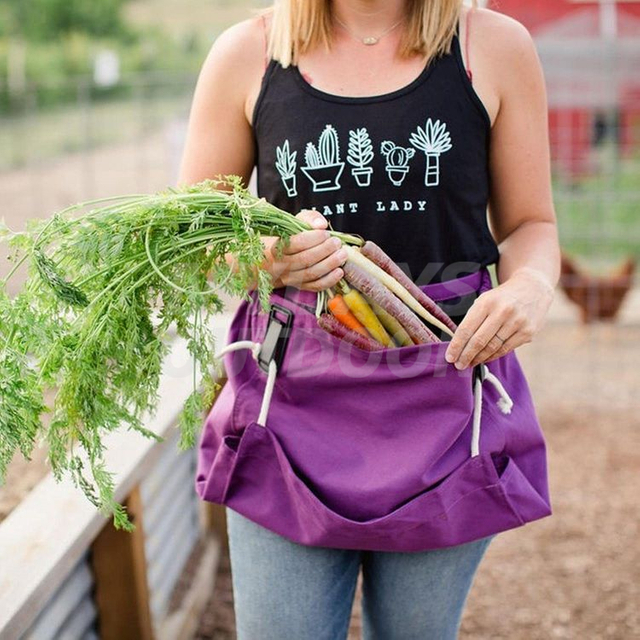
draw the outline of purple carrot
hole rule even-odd
[[[372,338],[361,334],[348,328],[344,325],[332,315],[327,313],[322,313],[318,319],[318,325],[323,329],[333,335],[361,349],[369,351],[375,351],[384,349],[384,346]]]
[[[349,284],[369,297],[384,310],[396,319],[406,331],[415,343],[425,343],[440,342],[439,338],[425,325],[411,309],[374,277],[348,259],[343,266],[344,278]]]
[[[444,324],[454,333],[457,328],[457,326],[445,312],[412,281],[379,246],[370,241],[366,241],[360,250],[362,254],[368,258],[401,284],[425,309]]]

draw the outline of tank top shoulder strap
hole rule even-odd
[[[472,7],[468,9],[466,16],[465,28],[464,47],[464,54],[465,70],[470,81],[472,82],[473,78],[470,61],[470,35],[471,21],[474,10],[474,8]],[[460,21],[458,21],[458,33],[459,31],[459,27]]]
[[[452,42],[451,52],[459,69],[462,84],[469,97],[483,118],[488,129],[491,127],[491,119],[484,104],[478,95],[473,85],[473,76],[471,68],[469,53],[470,51],[470,28],[471,17],[474,9],[470,8],[467,12],[465,22],[465,32],[463,38],[460,37],[460,25],[462,17],[457,22],[454,36]],[[463,55],[463,47],[464,49],[464,58]]]
[[[252,118],[252,126],[255,127],[260,113],[261,106],[265,96],[269,84],[272,77],[278,68],[283,69],[275,59],[269,59],[266,63],[265,71],[262,77],[260,89],[253,109]]]

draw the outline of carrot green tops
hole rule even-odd
[[[379,244],[418,284],[449,280],[475,271],[498,260],[498,250],[488,228],[486,210],[489,191],[488,152],[491,121],[465,70],[458,39],[455,35],[451,52],[428,64],[411,83],[396,91],[371,97],[344,97],[326,93],[309,84],[295,65],[285,69],[273,59],[268,65],[254,112],[259,196],[294,214],[304,208],[314,208],[324,214],[334,229],[358,234]]]

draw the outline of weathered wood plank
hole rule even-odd
[[[144,545],[144,529],[143,512],[139,489],[137,486],[130,494],[125,503],[129,515],[136,529],[131,533],[115,529],[112,523],[108,523],[98,535],[92,545],[91,563],[95,578],[95,599],[98,609],[98,626],[101,640],[153,640],[154,636],[149,607],[149,596]]]

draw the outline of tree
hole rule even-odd
[[[0,17],[6,17],[4,30],[7,35],[11,35],[33,41],[49,40],[71,32],[79,32],[100,37],[118,36],[127,33],[122,17],[122,7],[128,0],[0,0]]]

